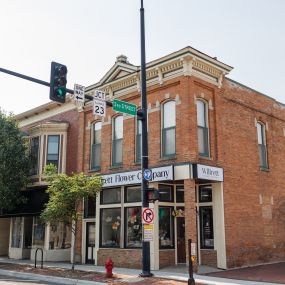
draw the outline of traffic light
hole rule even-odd
[[[66,102],[65,101],[66,94],[66,90],[67,78],[66,80],[67,72],[67,67],[64,65],[54,62],[52,62],[51,65],[50,89],[50,100],[62,103]]]
[[[159,199],[159,190],[154,188],[148,188],[147,193],[147,201],[152,203]]]

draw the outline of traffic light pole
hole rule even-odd
[[[142,173],[143,175],[145,169],[148,169],[148,144],[147,121],[147,103],[146,84],[146,80],[145,45],[145,34],[144,15],[143,0],[141,0],[140,17],[140,23],[141,45],[141,96],[142,128],[142,152],[141,165]],[[149,277],[153,275],[150,271],[150,245],[149,241],[142,240],[142,273],[139,275],[143,277]],[[141,193],[142,201],[142,208],[146,208],[149,206],[147,198],[148,182],[142,174]]]
[[[42,85],[49,87],[50,87],[50,82],[48,82],[35,78],[22,74],[6,69],[0,67],[0,72],[1,72],[17,77]],[[89,95],[85,95],[85,98],[89,100],[93,100],[93,97]],[[74,90],[70,89],[66,89],[67,92],[71,94],[74,94]],[[106,101],[106,103],[108,106],[112,106],[112,102]],[[140,116],[140,113],[139,114]]]

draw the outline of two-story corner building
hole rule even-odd
[[[152,171],[152,180],[149,185],[160,190],[160,200],[150,205],[154,212],[153,239],[150,243],[152,269],[187,262],[187,240],[191,238],[195,244],[199,264],[228,268],[276,260],[285,259],[285,191],[285,105],[226,77],[233,68],[190,47],[186,48],[147,63],[148,131],[149,167]],[[90,102],[85,104],[84,111],[80,113],[79,154],[79,165],[85,173],[101,172],[104,179],[103,189],[94,206],[94,201],[85,201],[82,226],[77,252],[82,261],[102,265],[109,256],[117,266],[141,268],[141,255],[142,235],[140,183],[142,178],[140,170],[141,148],[141,123],[133,116],[116,112],[108,106],[106,118],[93,116],[92,106]],[[105,91],[109,100],[117,99],[136,104],[140,109],[140,68],[130,64],[125,56],[119,56],[115,64],[98,83],[87,88],[87,93],[92,96],[97,88]]]
[[[27,203],[8,213],[4,213],[0,218],[0,255],[5,255],[10,258],[19,259],[34,259],[36,248],[43,248],[44,261],[70,261],[71,247],[71,230],[65,224],[49,225],[47,226],[42,224],[39,217],[44,205],[48,200],[48,194],[46,193],[47,185],[44,178],[43,171],[46,164],[54,164],[57,168],[59,173],[65,173],[70,174],[77,171],[77,158],[78,136],[79,125],[77,107],[69,100],[63,105],[52,102],[46,104],[18,115],[15,117],[19,122],[20,128],[26,133],[30,143],[30,153],[32,157],[32,165],[30,171],[29,184],[22,194],[28,198]]]

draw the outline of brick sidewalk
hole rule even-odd
[[[220,272],[210,273],[209,273],[205,275],[216,277],[228,278],[233,279],[243,280],[256,281],[269,282],[276,283],[285,284],[285,262],[281,262],[279,263],[269,264],[250,267],[230,270],[228,270]]]

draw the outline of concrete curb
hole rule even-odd
[[[4,270],[0,269],[0,275],[25,279],[37,280],[40,281],[48,282],[57,284],[76,285],[104,285],[108,283],[105,283],[93,281],[82,280],[59,277],[50,276],[38,274],[27,273],[8,270]]]

